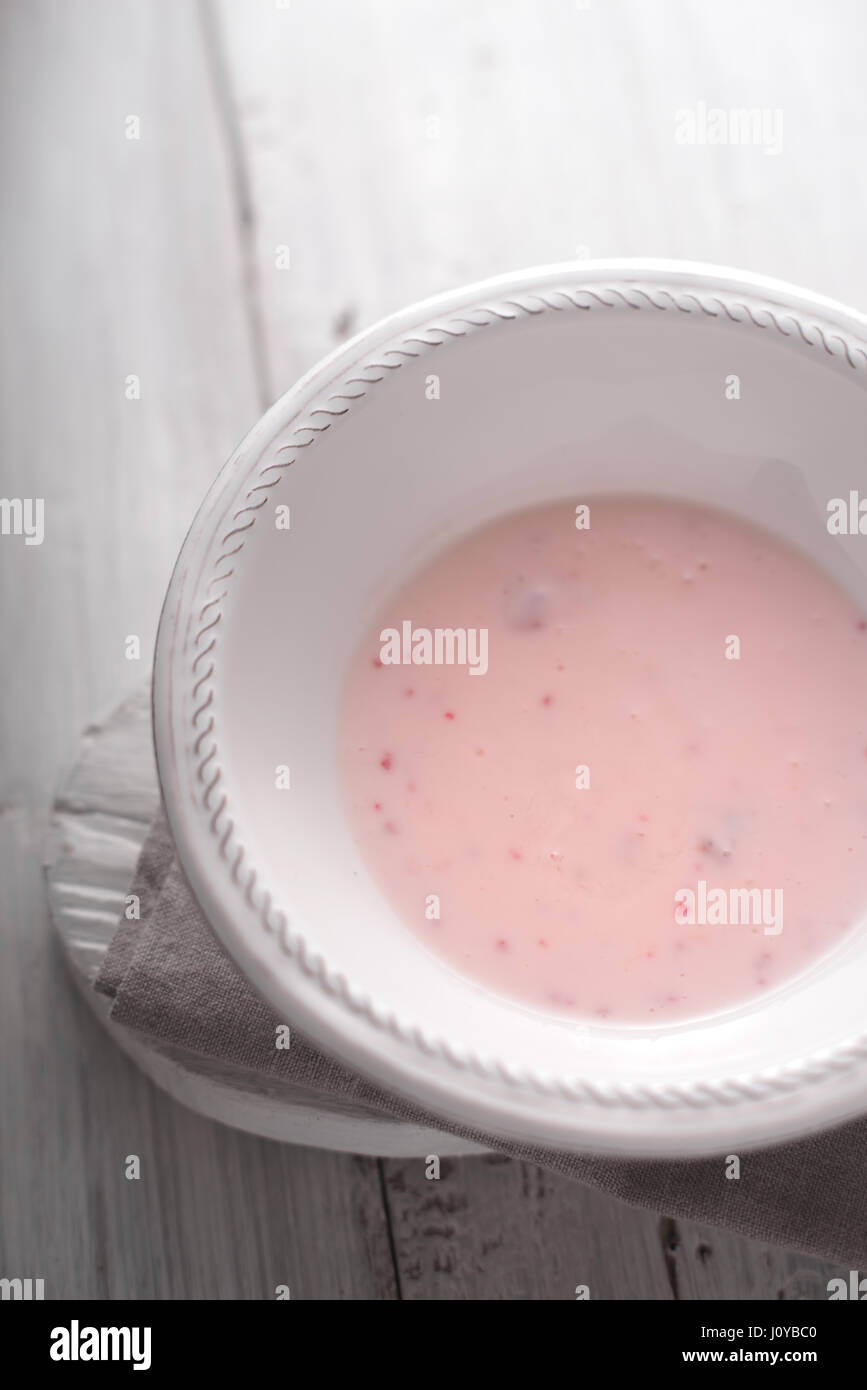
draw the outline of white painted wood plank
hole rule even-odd
[[[660,1249],[657,1217],[648,1212],[638,1212],[545,1170],[496,1155],[470,1160],[444,1160],[438,1180],[428,1180],[421,1162],[388,1160],[384,1167],[403,1300],[575,1300],[578,1285],[588,1286],[590,1299],[670,1299],[672,1295]]]
[[[862,98],[867,32],[860,0],[832,0],[818,8],[777,0],[710,5],[703,0],[666,0],[663,4],[517,0],[410,0],[297,0],[283,8],[265,0],[247,6],[219,0],[220,22],[255,210],[252,257],[274,386],[280,392],[342,336],[417,298],[487,275],[587,254],[667,256],[728,263],[790,279],[864,307],[867,301],[863,230],[867,217],[867,186],[857,175],[867,137],[867,107]],[[782,150],[768,156],[762,147],[678,144],[676,113],[705,106],[782,112]],[[291,269],[276,268],[276,247],[290,247]]]
[[[376,1162],[276,1145],[208,1123],[159,1094],[108,1039],[75,993],[51,934],[40,857],[49,799],[92,714],[141,682],[171,564],[196,506],[221,462],[260,411],[241,286],[243,275],[227,154],[194,4],[143,4],[136,0],[32,0],[3,8],[0,86],[0,159],[8,219],[0,275],[0,378],[3,382],[0,495],[45,497],[45,544],[24,548],[14,536],[0,540],[0,637],[4,654],[0,741],[0,1008],[4,1064],[0,1070],[0,1263],[3,1274],[46,1278],[46,1298],[272,1297],[277,1282],[289,1282],[299,1298],[392,1298],[393,1274]],[[142,1180],[126,1181],[123,1160],[131,1153],[142,1157]],[[140,635],[143,661],[125,660],[124,638]],[[128,114],[141,116],[141,141],[123,138]],[[141,400],[124,399],[127,375],[141,377]]]
[[[439,1180],[428,1180],[423,1162],[388,1160],[384,1165],[403,1300],[511,1299],[515,1300],[575,1300],[577,1285],[586,1285],[591,1300],[825,1299],[828,1279],[841,1272],[827,1262],[628,1206],[556,1174],[495,1155],[480,1158],[442,1161]]]
[[[203,54],[196,7],[116,0],[66,4],[39,1],[6,7],[0,121],[0,147],[9,217],[2,268],[3,314],[0,324],[0,365],[5,383],[1,494],[45,498],[45,541],[40,547],[0,544],[0,587],[4,648],[16,654],[4,671],[2,786],[7,797],[26,787],[44,803],[92,715],[142,682],[169,573],[196,506],[228,453],[259,412],[240,287],[242,273],[226,158]],[[126,660],[125,637],[141,638],[141,660]],[[124,138],[128,114],[141,118],[141,139]],[[126,399],[126,378],[140,378],[140,400]]]
[[[721,1300],[826,1301],[828,1280],[846,1273],[837,1266],[816,1257],[745,1239],[692,1222],[661,1218],[659,1225],[660,1243],[671,1287],[679,1299],[712,1301]]]

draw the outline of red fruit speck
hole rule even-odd
[[[857,626],[860,631],[867,631],[867,620],[860,620]]]
[[[504,939],[501,938],[496,941],[496,946],[498,950],[504,951],[508,949],[508,942]]]
[[[372,667],[379,669],[383,667],[383,663],[379,656],[372,658]]]
[[[455,716],[454,712],[450,711],[446,711],[444,717],[448,720],[454,720]]]
[[[553,701],[553,697],[549,694],[542,697],[541,701],[542,705],[547,707],[551,705]]]
[[[388,833],[393,834],[393,835],[398,833],[397,827],[395,825],[392,821],[386,821],[384,824],[384,830]]]
[[[522,856],[521,852],[513,848],[509,850],[510,857],[514,860],[521,860]]]
[[[377,812],[382,812],[382,803],[377,802],[373,804],[373,809]]]
[[[387,771],[391,769],[392,765],[392,756],[386,752],[380,760],[380,766]]]
[[[408,688],[405,692],[405,697],[409,698],[414,696],[414,689]]]

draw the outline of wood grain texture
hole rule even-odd
[[[867,189],[858,175],[866,133],[867,28],[859,0],[655,4],[458,0],[217,0],[18,0],[2,8],[0,150],[9,224],[0,269],[0,495],[45,497],[47,538],[40,548],[0,542],[0,634],[6,656],[0,722],[0,1172],[0,1275],[45,1277],[47,1297],[267,1298],[284,1282],[296,1298],[570,1298],[581,1281],[599,1297],[824,1297],[822,1264],[628,1208],[518,1164],[484,1159],[451,1160],[439,1185],[427,1183],[419,1162],[375,1161],[280,1146],[205,1122],[161,1095],[107,1039],[71,986],[50,931],[38,858],[52,793],[74,756],[81,727],[140,683],[143,665],[124,659],[124,638],[137,633],[148,660],[164,588],[187,524],[219,465],[262,408],[337,341],[402,303],[479,276],[578,254],[683,256],[757,268],[865,306]],[[784,150],[684,147],[674,141],[675,111],[698,104],[782,110]],[[142,1179],[124,1179],[123,1159],[141,1155]],[[124,119],[140,116],[141,140],[125,140]],[[128,376],[141,378],[141,400],[125,399]],[[276,248],[287,245],[292,268],[277,269]]]
[[[187,524],[218,466],[259,412],[229,162],[196,7],[115,0],[68,4],[36,2],[3,7],[1,138],[4,187],[13,213],[1,267],[0,378],[4,381],[0,495],[45,497],[46,541],[26,550],[14,536],[0,542],[0,629],[5,653],[0,739],[0,972],[3,1066],[0,1070],[0,1267],[46,1279],[46,1297],[270,1297],[280,1281],[307,1297],[389,1297],[394,1283],[376,1162],[275,1146],[205,1122],[160,1095],[107,1040],[75,994],[51,936],[39,859],[50,797],[90,717],[142,681],[142,663],[124,659],[124,637],[137,633],[147,663],[164,588]],[[123,121],[132,112],[141,117],[141,141],[126,142]],[[142,1180],[123,1178],[124,1156],[142,1156]],[[124,379],[133,372],[141,378],[141,400],[125,400]]]
[[[694,0],[576,4],[573,0],[472,0],[363,0],[299,0],[281,9],[267,0],[250,6],[219,0],[220,29],[255,218],[249,223],[250,260],[274,387],[280,393],[339,338],[414,300],[492,274],[584,256],[666,256],[725,263],[789,279],[863,307],[867,304],[867,266],[862,249],[867,190],[853,172],[867,136],[862,80],[867,60],[867,25],[860,0],[835,0],[819,9],[801,0],[735,0],[723,5]],[[767,156],[762,148],[678,144],[675,113],[703,102],[709,107],[781,111],[782,152]],[[276,247],[289,246],[291,267],[276,268]]]
[[[492,1299],[575,1300],[577,1286],[587,1286],[590,1299],[813,1299],[826,1297],[826,1283],[838,1271],[820,1260],[630,1207],[543,1169],[493,1154],[470,1160],[442,1160],[438,1181],[427,1178],[427,1166],[415,1160],[387,1160],[384,1165],[402,1298],[418,1300]]]

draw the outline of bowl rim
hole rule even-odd
[[[540,1078],[500,1058],[477,1058],[453,1041],[429,1037],[353,991],[351,984],[308,946],[306,924],[297,927],[257,888],[255,870],[245,870],[243,849],[232,855],[234,824],[221,815],[225,800],[215,802],[220,773],[206,713],[212,629],[220,619],[219,597],[204,602],[207,575],[243,548],[244,536],[280,475],[266,482],[263,475],[289,465],[270,463],[251,476],[279,435],[302,436],[283,450],[308,448],[337,416],[407,358],[490,324],[564,308],[650,309],[705,314],[796,337],[867,379],[867,316],[824,296],[766,276],[698,262],[631,258],[571,262],[519,271],[448,291],[391,314],[353,337],[316,364],[259,419],[218,474],[196,514],[177,559],[160,617],[154,660],[152,711],[158,771],[169,824],[187,880],[208,922],[257,991],[327,1052],[419,1106],[428,1106],[482,1139],[486,1133],[574,1150],[657,1155],[712,1153],[736,1138],[744,1147],[772,1142],[853,1118],[867,1104],[867,1032],[825,1051],[770,1069],[699,1083],[596,1083],[589,1079]],[[241,506],[228,522],[227,505],[248,475],[265,495],[256,505]],[[262,927],[281,947],[281,968],[262,950]],[[193,717],[197,763],[191,758],[188,707],[191,691],[199,701]],[[347,368],[361,390],[345,391]]]

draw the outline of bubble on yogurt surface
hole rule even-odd
[[[555,595],[554,587],[550,582],[530,581],[519,578],[506,588],[504,606],[505,622],[512,628],[529,631],[543,628],[552,618]]]

